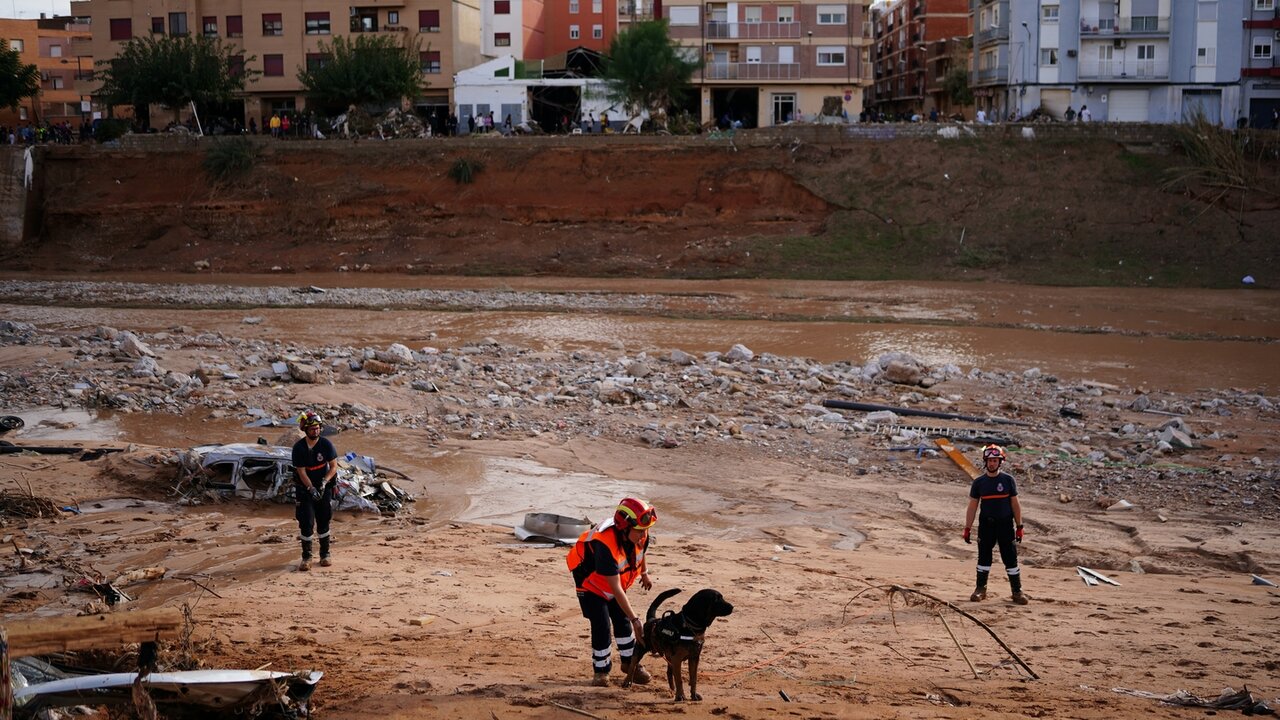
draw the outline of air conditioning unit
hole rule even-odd
[[[1279,40],[1280,40],[1280,30],[1275,30],[1274,33],[1274,39]]]
[[[714,47],[712,44],[708,43],[705,47],[705,52],[707,53],[711,53],[714,51]]]
[[[1118,39],[1113,41],[1113,46],[1118,49],[1124,49],[1126,46],[1126,41],[1122,39]]]

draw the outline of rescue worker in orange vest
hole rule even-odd
[[[645,555],[650,543],[648,531],[657,522],[656,511],[645,501],[634,498],[623,498],[612,517],[581,535],[567,556],[567,564],[573,576],[583,616],[590,621],[593,671],[592,686],[608,686],[611,667],[611,636],[615,638],[624,675],[629,672],[637,639],[642,633],[642,620],[628,599],[627,591],[638,578],[645,591],[652,588],[652,582],[647,570]],[[634,682],[645,685],[651,676],[641,667],[636,667]]]
[[[1021,575],[1018,564],[1016,544],[1022,542],[1024,533],[1021,507],[1014,478],[1000,469],[1007,456],[1001,447],[991,444],[984,447],[982,452],[985,474],[978,476],[972,483],[962,539],[971,544],[971,529],[976,514],[979,520],[978,535],[978,557],[976,587],[970,598],[974,603],[985,599],[987,592],[987,581],[993,559],[993,550],[998,544],[1011,588],[1013,603],[1027,605],[1029,598],[1022,592]]]

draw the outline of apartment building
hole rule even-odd
[[[1246,0],[1243,30],[1241,71],[1243,99],[1243,112],[1252,127],[1280,129],[1275,120],[1275,113],[1280,110],[1280,0]]]
[[[580,46],[598,52],[603,52],[608,49],[619,29],[619,0],[552,0],[545,4],[543,28],[545,32],[545,54],[527,56],[541,58],[558,55]],[[627,9],[635,11],[642,7],[645,0],[633,0]]]
[[[1086,104],[1094,121],[1177,123],[1198,113],[1221,124],[1234,124],[1242,113],[1241,70],[1236,49],[1242,47],[1246,7],[1260,0],[1045,0],[1007,3],[1000,0],[972,0],[975,32],[974,85],[982,92],[978,103],[996,117],[1022,117],[1039,109],[1057,118]]]
[[[669,20],[671,38],[692,57],[702,57],[706,63],[693,80],[698,114],[703,123],[726,119],[741,121],[744,127],[766,127],[802,118],[811,120],[819,116],[826,98],[838,98],[847,114],[855,118],[864,106],[864,93],[871,84],[869,0],[850,0],[841,4],[816,0],[763,0],[752,2],[669,0],[662,5],[659,15]]]
[[[446,112],[452,101],[453,72],[480,63],[483,40],[480,1],[492,3],[496,0],[356,0],[359,5],[329,0],[100,0],[72,0],[72,13],[90,19],[92,27],[92,54],[99,58],[113,58],[124,43],[135,37],[199,33],[231,43],[250,66],[263,73],[247,86],[244,101],[245,122],[251,117],[260,123],[274,113],[305,108],[303,89],[297,77],[300,68],[325,61],[320,46],[339,34],[353,39],[363,34],[390,34],[408,41],[418,39],[426,90],[415,102],[421,110]]]
[[[965,37],[969,35],[968,0],[892,0],[872,7],[873,44],[871,49],[874,77],[868,104],[876,110],[887,113],[928,115],[933,109],[947,115],[957,110],[943,93],[942,83],[948,71],[967,57]]]
[[[36,97],[22,99],[16,110],[0,106],[0,124],[10,127],[33,124],[70,122],[74,125],[91,118],[93,110],[89,103],[87,80],[94,65],[88,25],[70,17],[56,17],[31,20],[0,19],[0,36],[11,50],[18,51],[21,63],[36,65],[41,77],[40,90]]]
[[[488,58],[511,55],[516,58],[541,58],[546,56],[546,8],[543,0],[480,0],[482,12],[481,41],[481,53]]]

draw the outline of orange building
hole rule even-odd
[[[0,36],[9,48],[18,50],[23,64],[35,64],[41,73],[40,91],[36,97],[22,99],[16,112],[6,107],[0,109],[0,125],[19,126],[28,123],[33,124],[71,122],[74,126],[91,115],[82,103],[88,101],[88,79],[92,73],[91,34],[88,26],[69,16],[34,20],[0,19]]]
[[[305,108],[304,91],[297,76],[301,68],[326,61],[320,45],[331,43],[334,35],[354,39],[362,34],[387,35],[418,40],[426,91],[416,100],[421,110],[439,111],[450,106],[454,73],[481,62],[481,0],[296,0],[72,0],[72,13],[91,17],[93,50],[99,58],[113,58],[132,37],[199,34],[231,44],[253,69],[262,73],[246,86],[243,100],[245,123],[251,118],[261,124],[274,113]]]
[[[544,45],[544,57],[551,57],[578,47],[583,47],[600,52],[607,50],[618,30],[619,18],[619,0],[546,0],[543,13]]]

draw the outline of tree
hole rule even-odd
[[[609,87],[610,99],[621,103],[633,114],[648,110],[654,117],[665,118],[666,110],[680,101],[688,90],[693,73],[701,66],[701,62],[687,60],[669,39],[666,19],[638,23],[614,37],[604,62],[603,75]],[[665,119],[658,122],[665,127]]]
[[[40,90],[40,76],[37,66],[33,64],[23,65],[18,51],[10,49],[7,42],[0,40],[0,107],[5,107],[17,111],[21,99],[36,96]]]
[[[967,106],[973,104],[974,96],[969,86],[969,73],[967,67],[960,65],[951,68],[944,78],[942,88],[953,104],[959,106]]]
[[[420,54],[420,43],[416,40],[402,44],[392,35],[371,36],[361,35],[353,41],[339,36],[329,46],[321,42],[319,49],[325,60],[310,67],[300,69],[297,77],[306,90],[309,105],[315,105],[326,111],[340,112],[352,105],[381,104],[419,96],[426,85],[423,80]]]
[[[262,73],[245,68],[245,63],[255,59],[233,55],[234,49],[217,38],[201,36],[164,36],[131,39],[116,57],[98,62],[98,77],[102,83],[100,94],[109,105],[131,105],[145,113],[145,108],[152,104],[162,104],[174,109],[176,119],[181,107],[192,102],[200,104],[227,102],[243,92],[246,81]]]

